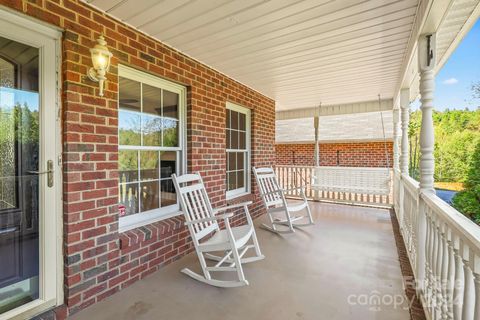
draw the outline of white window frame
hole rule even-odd
[[[244,187],[232,190],[226,191],[226,199],[228,200],[247,195],[251,193],[251,110],[247,108],[227,101],[225,109],[235,111],[246,115],[246,147],[245,172],[245,180]],[[239,149],[226,149],[226,156],[228,152],[238,152]],[[226,157],[227,162],[229,157]],[[225,126],[225,133],[227,129]],[[226,169],[228,164],[226,163]],[[227,178],[225,175],[225,179]]]
[[[186,95],[187,91],[186,87],[161,78],[142,71],[137,70],[123,65],[118,65],[118,76],[170,91],[179,94],[179,108],[178,112],[179,118],[178,143],[178,147],[154,147],[126,146],[118,145],[119,150],[140,150],[163,151],[179,151],[179,158],[176,164],[176,171],[180,174],[186,173],[187,168],[186,127]],[[139,227],[182,214],[178,201],[177,205],[173,205],[166,207],[147,211],[123,217],[119,217],[119,232],[122,232]]]

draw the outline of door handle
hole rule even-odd
[[[40,175],[41,174],[47,174],[47,183],[48,187],[53,187],[54,183],[54,179],[53,160],[48,160],[47,163],[47,170],[45,171],[27,171],[27,173]]]

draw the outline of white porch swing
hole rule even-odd
[[[391,188],[391,178],[390,161],[387,148],[383,111],[380,111],[380,119],[382,126],[384,149],[386,161],[386,167],[350,167],[328,166],[316,166],[313,172],[311,188],[318,192],[344,193],[346,194],[355,195],[355,200],[357,194],[371,196],[389,196]],[[381,110],[380,106],[381,102],[379,94],[379,110]],[[316,134],[316,145],[318,145],[318,137]]]

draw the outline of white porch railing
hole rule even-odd
[[[312,183],[315,170],[315,166],[276,166],[275,169],[280,186],[285,189],[289,189],[300,186],[305,186],[305,193],[308,199],[319,200],[336,202],[353,203],[381,206],[391,206],[393,197],[391,193],[387,194],[376,193],[371,191],[367,192],[363,192],[359,190],[347,190],[343,191],[333,188],[331,190],[314,188]],[[342,176],[337,176],[335,170],[324,170],[322,174],[330,175],[323,181],[338,181],[342,180]],[[374,170],[377,168],[363,168],[337,167],[343,171],[354,170],[357,172],[362,172],[368,174],[369,170]],[[301,196],[299,190],[288,191],[287,196],[294,198]],[[337,168],[335,167],[319,167],[322,168]],[[345,180],[340,183],[344,184]]]
[[[396,207],[396,213],[407,251],[417,283],[417,292],[430,319],[480,319],[480,227],[443,201],[432,192],[421,192],[418,182],[407,176],[401,174],[397,171],[394,178],[396,182],[394,191]]]

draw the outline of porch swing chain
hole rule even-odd
[[[295,167],[295,176],[294,182],[293,180],[294,185],[290,184],[291,189],[292,188],[294,188],[298,187],[297,178],[298,177],[299,177],[303,184],[303,186],[308,186],[310,183],[302,174],[298,169],[299,168]],[[318,116],[320,116],[320,110],[322,107],[322,102],[320,102],[320,103],[318,106]],[[318,146],[318,142],[315,137],[315,144],[317,148],[320,148],[319,144]],[[318,161],[320,162],[320,158]]]
[[[390,167],[390,160],[388,155],[385,130],[384,122],[383,113],[381,109],[381,97],[379,93],[378,95],[378,100],[380,113],[382,126],[383,135],[384,145],[384,149],[387,167],[388,170]]]
[[[296,179],[298,177],[299,177],[303,184],[303,186],[308,186],[310,183],[299,171],[297,167],[295,167],[295,175],[294,186],[291,185],[291,187],[298,187],[298,185]],[[320,115],[321,107],[322,103],[320,101],[318,108],[318,118]],[[315,139],[315,143],[317,148],[319,148],[318,142],[316,138]],[[318,160],[320,164],[320,159],[318,159]]]

